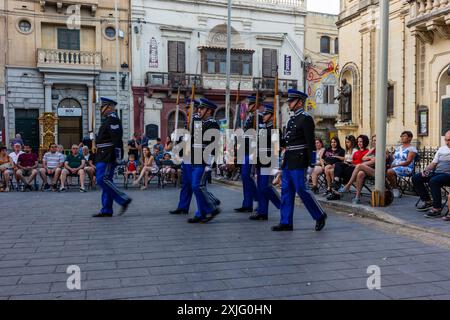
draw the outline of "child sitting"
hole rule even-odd
[[[163,176],[164,177],[166,181],[170,179],[174,184],[176,183],[176,179],[175,176],[176,170],[175,170],[173,161],[171,160],[171,156],[169,153],[165,153],[164,156],[163,160],[161,162],[162,169],[161,169]]]
[[[127,184],[129,175],[131,175],[133,176],[133,180],[136,180],[138,169],[138,162],[139,161],[135,160],[135,154],[131,153],[126,164],[125,179],[125,184]]]

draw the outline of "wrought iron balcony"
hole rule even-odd
[[[412,33],[425,42],[430,44],[433,43],[434,37],[435,35],[446,39],[450,39],[450,0],[408,0],[411,6],[410,11],[411,19],[408,23],[408,27],[411,28]]]
[[[160,72],[147,72],[146,77],[146,86],[156,88],[162,88],[177,89],[180,87],[184,88],[191,87],[194,83],[197,88],[202,88],[203,86],[202,76],[198,74],[174,73]]]
[[[64,68],[75,69],[94,70],[99,71],[101,68],[101,54],[98,52],[86,52],[74,50],[48,49],[44,49],[40,48],[37,51],[37,68]]]
[[[275,88],[275,78],[264,77],[262,78],[254,78],[253,81],[253,88],[255,89],[259,88],[259,90],[266,91],[273,91]],[[279,79],[278,87],[280,93],[286,93],[290,89],[297,89],[298,87],[298,81],[296,80],[283,79]]]

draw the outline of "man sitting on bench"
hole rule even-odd
[[[450,186],[450,130],[448,130],[445,135],[445,141],[446,145],[440,148],[437,152],[431,164],[421,173],[415,174],[412,179],[414,187],[423,203],[417,207],[417,210],[422,212],[429,211],[424,217],[431,218],[436,218],[442,216],[442,195],[441,188],[445,186]],[[425,185],[427,182],[431,190],[432,201],[430,195]]]
[[[78,145],[74,144],[71,149],[71,153],[67,156],[61,176],[61,183],[60,192],[66,191],[66,181],[68,176],[79,176],[80,184],[80,192],[86,192],[84,187],[85,171],[84,169],[85,165],[85,161],[83,157],[79,152],[79,148]]]

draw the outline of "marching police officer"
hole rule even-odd
[[[256,183],[252,177],[252,170],[253,166],[250,162],[250,147],[251,139],[257,137],[251,137],[251,135],[246,134],[247,130],[253,129],[258,130],[255,127],[255,123],[263,126],[262,116],[259,112],[260,104],[264,101],[264,97],[260,97],[258,103],[258,107],[256,104],[257,96],[247,96],[248,102],[248,115],[244,124],[244,143],[245,153],[242,165],[241,166],[241,175],[243,186],[243,200],[242,207],[233,210],[237,212],[246,212],[253,213],[253,202],[258,200]],[[256,120],[254,115],[256,108],[257,110],[258,120]]]
[[[280,209],[281,203],[279,196],[272,184],[272,179],[273,173],[271,172],[274,165],[271,161],[272,155],[272,129],[274,129],[274,125],[273,121],[274,117],[274,109],[272,105],[268,104],[265,107],[262,117],[262,129],[259,130],[258,137],[259,142],[258,149],[257,179],[258,201],[258,206],[257,213],[251,216],[250,215],[250,220],[268,220],[268,213],[269,201],[271,201],[277,209]],[[263,154],[267,157],[268,163],[263,163],[260,159]]]
[[[285,158],[282,165],[283,172],[282,174],[281,219],[279,225],[272,227],[273,231],[293,231],[293,217],[295,196],[296,192],[300,197],[308,211],[316,222],[315,230],[319,231],[324,228],[327,217],[327,215],[318,203],[312,193],[306,185],[306,169],[313,164],[313,153],[315,149],[315,126],[313,118],[303,110],[308,96],[304,92],[291,89],[288,92],[288,100],[289,110],[293,113],[287,124],[285,133],[281,141],[281,146],[285,148]]]
[[[182,164],[182,187],[180,193],[180,197],[177,209],[170,211],[170,213],[175,215],[184,214],[188,214],[193,193],[192,186],[192,171],[191,160],[190,156],[186,155],[183,159]],[[220,205],[220,200],[218,199],[211,193],[206,190],[206,171],[202,178],[201,185],[206,195],[206,199],[208,203],[212,206],[216,206]],[[193,127],[202,122],[198,115],[198,108],[200,104],[200,101],[194,98],[193,103],[193,115],[192,120],[194,124]],[[188,110],[191,105],[191,100],[186,98],[186,109]],[[181,151],[179,155],[183,156],[183,151]],[[183,138],[184,137],[180,137],[180,143]]]
[[[180,193],[180,197],[177,209],[170,211],[170,213],[175,215],[182,214],[188,214],[193,193],[191,181],[192,177],[192,172],[191,161],[190,157],[184,155],[182,149],[180,154],[183,158],[182,165],[182,187]],[[192,120],[195,124],[196,121],[202,121],[198,118],[197,111],[198,107],[201,103],[196,99],[192,102],[193,108],[192,112],[193,112]],[[191,100],[186,98],[186,110],[188,111],[191,106]],[[184,139],[181,136],[179,142]],[[185,129],[190,130],[186,127]]]
[[[191,184],[192,190],[196,198],[198,209],[194,217],[188,220],[188,223],[205,223],[210,221],[216,217],[220,212],[220,210],[215,204],[208,200],[208,195],[202,180],[205,172],[205,168],[212,164],[206,162],[203,156],[203,153],[209,142],[205,140],[205,133],[210,129],[220,130],[219,124],[214,120],[212,116],[217,107],[214,103],[206,99],[202,98],[198,108],[198,116],[201,121],[201,131],[198,123],[194,123],[195,126],[191,141],[192,151],[192,177]]]
[[[97,214],[92,217],[112,217],[113,213],[113,200],[123,208],[119,215],[124,214],[132,200],[129,196],[119,190],[113,182],[114,172],[118,162],[122,160],[123,150],[123,144],[122,139],[123,133],[122,124],[115,110],[116,101],[102,97],[101,100],[101,113],[103,120],[96,139],[96,146],[97,150],[96,157],[96,177],[98,185],[102,188],[102,210]]]

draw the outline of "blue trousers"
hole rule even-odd
[[[280,198],[275,189],[272,185],[271,181],[273,176],[267,175],[260,175],[260,169],[258,169],[259,173],[257,182],[258,194],[258,215],[268,215],[269,200],[271,201],[276,208],[280,210],[281,204]]]
[[[209,214],[216,209],[215,207],[208,198],[207,192],[203,184],[203,179],[204,175],[205,167],[204,165],[192,165],[192,178],[191,182],[192,190],[195,196],[197,202],[197,206],[198,210],[195,214],[196,217],[204,218]]]
[[[124,205],[126,201],[130,199],[126,194],[119,190],[113,182],[114,171],[116,166],[116,163],[110,163],[100,162],[96,164],[96,175],[97,183],[102,189],[102,208],[100,212],[103,214],[113,214],[113,201],[120,205]]]
[[[289,170],[285,168],[282,175],[282,185],[281,208],[281,219],[280,224],[289,225],[293,225],[293,217],[295,202],[295,194],[299,195],[306,208],[313,218],[315,220],[320,219],[324,213],[323,210],[316,200],[313,194],[306,185],[305,177],[306,175],[306,169]]]
[[[426,187],[425,188],[425,183],[428,183],[431,191],[433,206],[436,209],[442,209],[442,197],[441,188],[444,186],[450,186],[450,173],[437,173],[433,172],[427,177],[422,177],[422,173],[415,174],[412,178],[414,188],[424,203],[430,201],[430,196]]]
[[[192,197],[193,193],[192,188],[192,168],[191,164],[188,164],[182,163],[182,187],[180,192],[180,196],[179,203],[177,208],[180,209],[188,211],[189,210]]]
[[[256,201],[258,199],[256,183],[255,182],[251,175],[252,171],[252,166],[250,163],[249,155],[245,155],[244,162],[241,167],[241,175],[243,186],[243,193],[244,199],[242,205],[243,208],[253,208],[253,201]]]

